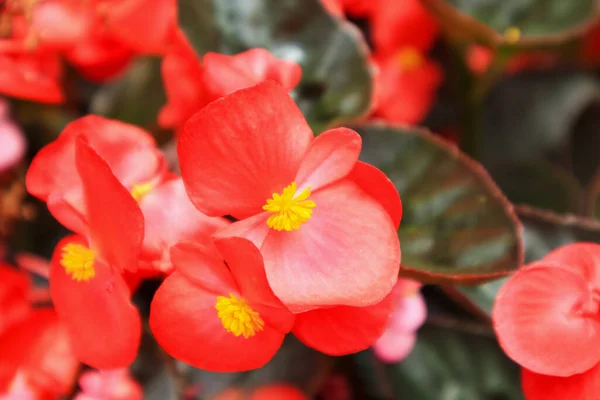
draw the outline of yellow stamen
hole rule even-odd
[[[74,280],[79,282],[84,281],[88,281],[95,276],[94,262],[95,260],[95,252],[86,247],[78,244],[68,244],[62,248],[63,253],[60,263],[64,268],[67,274]]]
[[[146,195],[155,187],[155,182],[151,181],[150,181],[142,183],[134,184],[130,192],[133,198],[138,202]]]
[[[311,200],[307,200],[311,193],[310,187],[306,187],[300,194],[296,195],[297,188],[295,182],[293,182],[284,189],[281,195],[277,193],[273,193],[272,199],[267,199],[267,204],[263,206],[263,210],[273,213],[267,220],[267,225],[271,228],[278,231],[290,231],[299,229],[301,225],[310,219],[312,214],[312,209],[316,206],[315,202]]]
[[[222,324],[226,331],[231,333],[238,337],[242,334],[246,339],[253,336],[258,332],[263,331],[264,323],[259,314],[248,305],[244,299],[240,299],[232,294],[228,297],[218,295],[215,307],[217,311],[218,316],[221,320]]]
[[[423,56],[416,48],[408,47],[401,50],[397,53],[397,60],[399,65],[402,70],[406,71],[410,71],[414,70],[418,68],[423,64],[424,60]]]
[[[513,44],[519,41],[521,37],[521,32],[519,28],[515,26],[507,28],[504,32],[504,37],[507,42],[511,44]]]

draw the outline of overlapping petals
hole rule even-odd
[[[150,324],[157,341],[171,355],[199,368],[223,372],[241,371],[260,367],[270,360],[281,345],[285,335],[292,327],[294,317],[273,294],[266,280],[261,254],[251,242],[241,238],[229,238],[216,241],[218,253],[212,249],[191,243],[182,243],[172,248],[172,260],[177,270],[167,278],[155,295],[151,309]]]
[[[541,399],[552,393],[552,398],[591,399],[590,394],[597,392],[600,334],[600,319],[598,315],[600,304],[598,295],[600,286],[600,245],[588,243],[576,243],[556,250],[548,254],[544,259],[523,268],[514,275],[499,292],[493,312],[494,324],[500,343],[507,354],[524,367],[523,382],[528,399]],[[556,396],[563,393],[566,397]]]
[[[347,177],[355,167],[360,149],[360,136],[348,129],[334,129],[314,138],[300,111],[281,86],[267,82],[234,93],[209,105],[189,120],[180,138],[178,149],[183,179],[191,199],[197,208],[208,215],[231,215],[241,220],[217,235],[222,236],[243,236],[253,241],[261,250],[269,283],[278,297],[295,312],[302,312],[323,306],[341,305],[363,307],[380,302],[390,291],[397,279],[400,257],[395,221],[400,204],[398,196],[393,215],[372,195],[376,190],[365,190]],[[278,223],[273,211],[265,211],[271,196],[275,204],[295,204],[296,210],[286,216],[287,208],[282,208]],[[310,191],[307,203],[294,203],[294,198]],[[384,186],[394,186],[374,173],[374,181]],[[292,197],[290,190],[297,184],[296,194]],[[296,227],[297,217],[304,220]],[[312,208],[307,215],[304,208]]]

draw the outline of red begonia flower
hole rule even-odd
[[[101,371],[87,371],[82,374],[79,380],[79,384],[82,390],[82,392],[75,396],[75,400],[143,400],[143,392],[141,386],[129,374],[128,369],[117,369],[119,370]]]
[[[76,140],[75,154],[77,170],[81,179],[87,216],[86,227],[88,240],[72,237],[59,242],[53,257],[50,275],[50,286],[52,299],[58,313],[65,322],[71,335],[74,351],[82,362],[101,369],[119,368],[129,365],[136,356],[141,333],[140,317],[130,301],[130,292],[122,274],[124,270],[136,272],[144,231],[144,219],[138,204],[112,173],[108,164],[81,137]]]
[[[374,352],[378,358],[385,362],[396,363],[407,357],[410,353],[416,342],[416,332],[424,322],[427,314],[425,302],[419,291],[421,284],[417,282],[400,278],[393,291],[394,295],[393,300],[393,311],[389,322],[384,333],[377,341],[373,347]]]
[[[415,48],[420,52],[425,52],[429,50],[434,42],[438,32],[437,20],[421,5],[420,0],[378,0],[375,8],[371,13],[372,35],[375,48],[378,53],[390,55],[396,52],[398,48],[409,47]]]
[[[288,384],[270,384],[253,389],[229,388],[210,398],[210,400],[292,400],[308,400],[308,397],[297,388]]]
[[[21,51],[0,51],[0,93],[13,97],[45,103],[59,103],[63,101],[64,97],[59,83],[62,74],[62,70],[59,59],[57,54],[46,52],[28,52],[23,50]]]
[[[251,240],[260,248],[264,258],[267,278],[276,295],[295,312],[303,312],[322,306],[348,305],[362,307],[380,302],[391,290],[397,279],[400,257],[400,251],[394,218],[399,212],[389,213],[373,194],[394,192],[392,183],[378,174],[372,174],[372,179],[360,178],[368,187],[364,189],[348,176],[356,165],[362,141],[356,132],[344,128],[332,129],[315,138],[298,107],[282,87],[272,82],[265,82],[236,92],[210,104],[190,119],[184,128],[178,144],[178,151],[183,179],[189,196],[198,209],[210,216],[231,215],[240,220],[218,234],[222,236],[242,236]],[[396,194],[394,210],[401,210],[400,199]],[[389,190],[372,189],[371,187],[390,186]]]
[[[550,253],[542,260],[520,269],[499,291],[493,311],[494,325],[501,345],[507,355],[524,367],[538,374],[566,377],[586,372],[600,362],[600,318],[598,312],[600,308],[600,245],[588,243],[576,243],[558,249]]]
[[[284,337],[291,329],[294,317],[273,294],[268,284],[264,273],[262,257],[258,249],[247,240],[240,238],[227,238],[214,242],[220,255],[210,247],[205,247],[189,242],[180,244],[172,248],[171,255],[176,271],[167,278],[155,294],[151,307],[150,325],[157,341],[170,355],[199,368],[219,372],[233,372],[259,368],[268,362],[280,347]]]
[[[551,399],[580,400],[592,400],[596,399],[600,390],[600,363],[585,372],[565,377],[561,377],[537,374],[524,368],[522,370],[522,388],[527,400],[547,400]]]
[[[176,26],[176,0],[109,0],[103,2],[106,26],[109,31],[122,42],[137,53],[162,55],[166,50],[170,32]]]
[[[346,13],[352,16],[359,17],[369,17],[377,8],[379,6],[380,0],[321,0],[321,2],[328,12],[336,16],[342,16]]]
[[[79,364],[72,351],[68,332],[53,310],[46,308],[34,310],[25,320],[13,326],[0,336],[0,392],[7,390],[17,378],[25,381],[25,385],[39,394],[52,394],[52,398],[69,393],[74,382]]]
[[[178,30],[174,35],[173,42],[163,61],[162,72],[168,99],[168,104],[164,106],[159,115],[159,124],[166,128],[179,128],[191,116],[209,103],[236,90],[248,87],[263,81],[270,80],[276,81],[289,90],[297,85],[301,76],[301,68],[294,62],[277,58],[264,49],[254,49],[232,56],[214,53],[206,53],[202,63],[195,53],[182,31]]]
[[[157,148],[154,140],[150,134],[135,126],[97,116],[90,115],[79,119],[67,125],[57,140],[44,147],[34,158],[26,175],[26,185],[29,193],[46,202],[50,211],[56,219],[68,228],[85,236],[86,229],[85,225],[86,215],[83,198],[83,188],[80,176],[77,171],[75,159],[75,144],[78,137],[84,137],[100,156],[105,159],[120,182],[135,195],[160,182],[166,174],[166,163],[161,152]]]
[[[336,356],[349,354],[364,350],[371,346],[382,334],[388,322],[392,306],[392,292],[379,303],[365,307],[358,307],[340,306],[329,308],[321,308],[298,314],[292,331],[296,337],[308,346],[327,354]]]
[[[0,147],[0,173],[13,167],[21,160],[24,155],[26,148],[26,142],[22,132],[18,126],[13,122],[11,120],[8,114],[8,104],[4,99],[0,99],[0,143],[2,144]]]
[[[105,27],[96,25],[93,29],[92,33],[65,54],[67,61],[75,67],[83,76],[91,81],[101,83],[113,79],[122,73],[129,65],[135,53],[130,47],[120,41],[109,33]]]
[[[29,301],[30,287],[30,281],[28,275],[7,265],[0,264],[0,335],[11,326],[21,321],[27,317],[31,310]]]
[[[169,252],[170,248],[182,240],[199,241],[207,243],[212,242],[212,236],[216,231],[230,225],[226,219],[218,217],[208,217],[198,211],[189,200],[181,178],[175,178],[161,184],[139,200],[139,204],[145,218],[145,233],[141,261],[149,264],[148,270],[166,273],[170,273],[173,269]]]
[[[377,98],[374,116],[379,117],[391,122],[414,124],[424,119],[435,101],[438,88],[442,79],[442,70],[436,63],[428,59],[415,48],[407,47],[400,50],[391,56],[376,56],[375,61],[379,68],[375,81]]]
[[[30,24],[25,23],[28,27],[27,35],[32,35],[35,46],[41,47],[45,50],[60,51],[65,51],[70,49],[81,41],[86,39],[92,28],[94,23],[94,15],[93,11],[89,5],[79,0],[48,0],[38,3],[33,10]]]

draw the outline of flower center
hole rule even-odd
[[[297,187],[295,182],[293,182],[284,189],[281,195],[277,193],[273,193],[272,199],[267,199],[267,204],[263,206],[263,210],[267,211],[273,214],[267,219],[267,225],[271,228],[278,231],[290,231],[299,229],[301,225],[310,219],[312,214],[312,209],[316,206],[315,202],[311,200],[307,200],[311,193],[309,187],[305,188],[300,194],[296,195]]]
[[[138,183],[134,184],[130,192],[133,198],[138,202],[146,195],[155,187],[155,182],[153,181],[147,181],[149,182]]]
[[[508,28],[504,31],[504,37],[507,42],[513,44],[519,41],[521,37],[521,32],[519,28],[513,26]]]
[[[84,246],[77,244],[68,244],[62,248],[63,253],[60,263],[64,268],[67,274],[74,280],[79,282],[83,281],[87,281],[93,278],[95,275],[94,263],[95,259],[95,252]]]
[[[398,64],[403,71],[412,71],[418,68],[423,64],[424,60],[422,55],[416,48],[408,47],[401,50],[397,53],[397,60]]]
[[[222,324],[226,331],[233,334],[238,338],[242,334],[246,339],[253,336],[258,332],[263,330],[264,326],[264,322],[258,313],[253,310],[243,299],[239,299],[231,293],[229,297],[222,296],[218,296],[215,307],[217,311],[218,316],[221,320]]]

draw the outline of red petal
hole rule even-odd
[[[199,59],[181,30],[177,29],[174,34],[171,45],[161,64],[161,71],[168,102],[161,110],[158,119],[159,125],[165,128],[179,128],[196,112],[213,100],[204,85],[203,76],[203,69]]]
[[[239,220],[261,212],[262,207],[275,191],[279,193],[292,182],[312,138],[312,133],[298,107],[282,87],[272,82],[266,82],[236,92],[210,104],[195,115],[186,123],[178,144],[178,151],[183,179],[191,199],[198,209],[210,216],[232,215]]]
[[[221,230],[215,234],[215,237],[242,237],[252,242],[256,247],[261,248],[264,241],[271,230],[266,222],[270,214],[265,212],[253,216],[233,223],[228,226],[228,227]]]
[[[145,233],[142,254],[144,260],[150,262],[155,270],[168,272],[172,269],[169,253],[170,247],[183,240],[192,240],[212,242],[211,236],[218,230],[227,227],[230,223],[225,219],[218,217],[208,217],[198,211],[190,201],[185,191],[182,179],[178,178],[161,184],[141,199],[140,207],[144,215],[145,223]]]
[[[358,159],[360,153],[362,141],[358,133],[346,128],[336,128],[324,132],[313,140],[307,153],[301,164],[295,180],[301,192],[303,187],[309,186],[313,192],[323,187],[347,176],[354,167]]]
[[[283,333],[289,332],[294,322],[294,315],[286,309],[279,299],[275,297],[269,285],[265,274],[262,256],[257,247],[249,241],[242,238],[235,237],[219,239],[214,243],[222,255],[236,282],[242,296],[264,317],[265,321]]]
[[[403,209],[399,193],[395,186],[385,174],[375,167],[362,161],[358,161],[350,173],[347,178],[355,183],[364,191],[378,202],[385,208],[393,222],[394,226],[398,229],[400,224]]]
[[[494,324],[501,345],[508,356],[526,368],[539,373],[558,376],[568,376],[586,371],[600,361],[600,322],[597,316],[598,306],[584,277],[565,268],[544,266],[538,264],[519,270],[499,291],[493,311]]]
[[[6,265],[0,264],[0,334],[12,325],[26,318],[30,312],[29,299],[29,293],[30,281],[28,275]]]
[[[99,369],[111,369],[127,366],[135,359],[141,335],[141,324],[139,314],[130,301],[130,293],[121,274],[99,260],[95,260],[95,276],[87,282],[77,282],[69,277],[60,263],[62,248],[68,243],[76,243],[86,245],[81,238],[68,237],[59,242],[53,257],[50,276],[50,285],[52,300],[60,317],[66,324],[71,335],[74,352],[82,362]]]
[[[233,372],[249,370],[261,367],[269,361],[280,347],[285,335],[266,323],[262,331],[247,339],[242,336],[237,337],[225,330],[215,308],[217,294],[209,292],[195,285],[182,274],[174,271],[163,283],[154,296],[151,309],[150,325],[157,341],[170,355],[195,367],[216,372]],[[214,290],[222,290],[219,295],[229,296],[230,289],[213,287]]]
[[[81,181],[75,166],[75,137],[84,136],[93,148],[108,162],[113,172],[126,187],[130,188],[134,184],[160,179],[166,171],[166,165],[161,153],[157,149],[153,138],[145,131],[132,125],[96,116],[91,115],[79,119],[67,125],[58,139],[40,150],[32,162],[26,176],[26,187],[31,194],[47,202],[52,213],[64,225],[77,232],[83,233],[80,221],[85,212]]]
[[[4,391],[17,372],[26,379],[28,385],[41,392],[66,395],[70,391],[74,382],[79,363],[75,358],[71,350],[70,339],[65,327],[57,317],[53,310],[47,308],[34,310],[27,319],[12,327],[0,339],[0,392]]]
[[[232,56],[215,53],[206,53],[203,59],[205,75],[204,80],[206,86],[215,98],[221,97],[231,93],[236,90],[242,89],[267,80],[271,80],[277,82],[287,90],[293,89],[300,82],[301,68],[294,62],[276,58],[267,49],[257,48]]]
[[[547,254],[539,264],[546,265],[556,265],[569,270],[577,274],[583,275],[585,280],[598,289],[600,289],[600,245],[593,243],[585,243],[581,242],[567,245],[554,250]]]
[[[109,166],[83,138],[78,138],[76,146],[76,159],[77,169],[81,178],[87,207],[87,220],[90,232],[91,244],[102,260],[113,266],[133,272],[137,270],[138,259],[144,234],[144,217],[137,203],[128,191],[119,182],[112,172]]]
[[[215,248],[210,246],[192,242],[182,242],[171,248],[171,258],[176,270],[190,280],[196,285],[201,286],[204,290],[214,293],[221,293],[225,291],[229,291],[238,292],[239,291],[236,283],[220,255]]]
[[[345,179],[315,193],[311,198],[316,204],[312,217],[296,231],[288,232],[270,231],[261,249],[265,262],[266,273],[274,293],[293,311],[305,311],[315,306],[338,305],[365,306],[380,302],[391,290],[397,279],[400,261],[400,248],[395,228],[386,211],[356,185]]]
[[[67,50],[75,45],[80,41],[85,39],[92,27],[94,14],[89,6],[77,0],[50,0],[38,4],[33,11],[31,25],[31,29],[35,31],[41,46],[45,49],[50,49],[53,51],[60,51]]]
[[[527,400],[548,400],[552,399],[561,400],[593,400],[597,399],[600,392],[600,364],[598,364],[585,372],[567,377],[558,377],[538,374],[526,369],[522,369],[522,387]]]
[[[4,54],[0,55],[0,93],[10,96],[45,103],[60,103],[64,101],[64,97],[59,83],[62,72],[60,62],[57,55],[46,53],[34,53],[24,52],[22,53]]]
[[[349,354],[364,350],[374,344],[383,333],[389,319],[392,304],[391,295],[387,295],[380,303],[365,307],[352,307],[342,306],[318,309],[296,315],[296,321],[293,328],[293,333],[305,344],[321,352],[336,356]]]
[[[109,30],[123,42],[138,53],[160,55],[165,51],[170,31],[176,23],[176,7],[175,0],[131,0],[124,2],[118,2],[108,11],[106,23]]]

